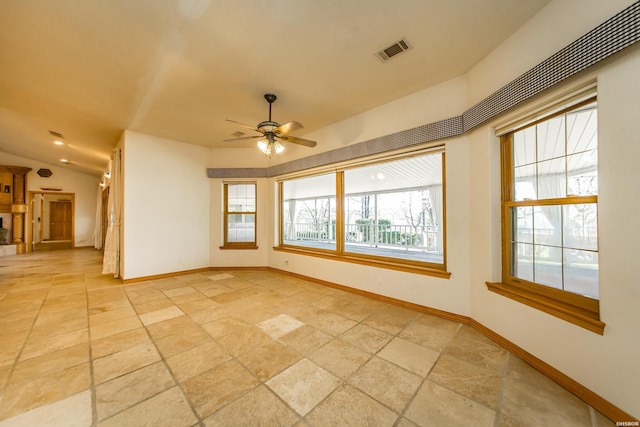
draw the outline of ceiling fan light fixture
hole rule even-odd
[[[276,140],[273,144],[273,145],[275,149],[276,154],[279,154],[284,151],[285,147],[277,141]]]
[[[278,154],[284,151],[284,146],[277,141],[267,138],[258,141],[257,144],[259,148],[265,156],[270,157],[274,154]]]
[[[268,154],[268,151],[270,151],[269,142],[265,139],[263,140],[259,140],[257,143],[258,148],[266,155]]]

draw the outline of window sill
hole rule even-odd
[[[585,298],[578,295],[572,295],[568,298],[564,298],[560,299],[546,293],[536,292],[535,288],[524,285],[485,282],[489,290],[524,304],[591,331],[600,335],[604,334],[605,324],[599,319],[599,302],[591,299],[590,308],[575,304],[567,300],[574,299]],[[564,292],[553,289],[548,289],[550,294]]]
[[[220,251],[221,250],[257,250],[259,246],[253,245],[228,245],[224,246],[219,246]]]
[[[379,259],[366,258],[341,254],[325,251],[308,250],[296,247],[280,246],[275,246],[272,250],[310,256],[344,262],[352,263],[374,267],[430,276],[447,279],[451,277],[451,273],[442,269],[432,267],[416,265]]]

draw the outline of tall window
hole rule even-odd
[[[598,193],[598,157],[597,106],[595,99],[502,136],[503,175],[503,282],[517,292],[525,292],[528,298],[542,298],[551,309],[564,313],[568,311],[599,321],[597,197]]]
[[[256,246],[256,183],[224,183],[224,247],[230,247],[247,248]]]
[[[307,252],[317,252],[326,256],[331,255],[346,261],[382,265],[391,268],[401,265],[414,267],[418,269],[438,269],[441,273],[445,271],[444,214],[444,181],[443,176],[444,152],[433,151],[397,159],[339,169],[331,173],[281,181],[281,249],[294,249],[301,246]]]

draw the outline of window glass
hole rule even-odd
[[[256,183],[240,183],[238,184],[228,183],[223,185],[225,186],[225,245],[255,245],[256,239]]]
[[[443,195],[442,162],[442,153],[435,153],[349,169],[344,171],[345,213],[345,232],[344,247],[345,252],[442,264],[444,252],[442,229],[443,217],[442,199]]]
[[[509,138],[513,164],[508,165],[513,185],[513,193],[507,202],[510,221],[509,234],[510,261],[509,268],[511,276],[534,283],[598,299],[598,283],[597,198],[598,187],[597,156],[597,110],[594,102],[515,131]]]
[[[282,237],[284,244],[302,246],[319,249],[336,250],[336,182],[335,173],[321,175],[284,181],[282,185],[282,222],[283,226]]]
[[[374,263],[387,268],[400,269],[414,268],[421,273],[435,269],[445,271],[444,152],[440,150],[426,153],[409,155],[401,158],[338,169],[329,173],[280,181],[280,197],[282,201],[280,212],[281,236],[280,245],[286,247],[302,247],[309,252],[315,250],[356,263]]]

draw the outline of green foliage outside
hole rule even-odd
[[[369,218],[370,219],[360,219],[356,221],[358,231],[362,233],[363,237],[363,242],[371,243],[375,240],[372,237],[376,236],[375,243],[412,246],[421,246],[423,243],[423,238],[422,234],[416,233],[402,233],[399,231],[391,231],[391,221],[386,219],[378,219],[377,236],[374,220]]]

